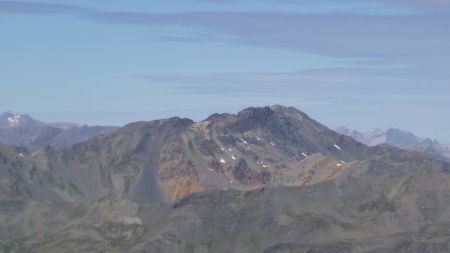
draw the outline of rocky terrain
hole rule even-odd
[[[367,132],[363,133],[355,130],[351,130],[345,127],[338,127],[335,132],[349,136],[360,142],[369,146],[374,146],[382,144],[388,144],[405,150],[412,151],[422,152],[440,159],[445,159],[450,161],[450,145],[444,145],[434,140],[427,138],[421,138],[416,136],[411,132],[394,128],[390,128],[385,131],[378,129],[371,132]]]
[[[32,149],[44,145],[51,145],[61,147],[68,147],[74,144],[85,141],[92,137],[97,136],[112,131],[116,127],[94,126],[79,125],[72,123],[45,123],[34,119],[27,115],[19,114],[11,112],[7,112],[0,115],[0,142]]]
[[[9,151],[10,155],[5,157],[10,164],[14,165],[14,177],[21,177],[20,188],[34,199],[41,200],[48,199],[66,201],[94,201],[106,196],[111,196],[141,203],[154,203],[177,200],[193,192],[231,188],[242,189],[264,186],[295,186],[310,185],[337,177],[349,167],[353,161],[366,159],[370,149],[348,137],[335,133],[296,109],[276,106],[261,108],[249,108],[236,115],[226,114],[216,114],[201,122],[194,122],[188,119],[174,118],[145,122],[132,123],[109,134],[103,135],[65,149],[47,146],[33,150]],[[5,191],[15,194],[14,189],[9,186],[4,186]]]
[[[330,130],[295,108],[278,106],[258,108],[248,108],[236,114],[215,114],[200,122],[178,118],[133,123],[111,132],[66,148],[44,146],[33,150],[0,144],[0,252],[134,252],[259,252],[274,253],[297,252],[362,252],[367,253],[388,252],[449,252],[450,184],[450,163],[420,153],[404,151],[388,145],[370,147]]]

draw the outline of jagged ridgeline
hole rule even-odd
[[[449,164],[418,153],[403,151],[387,145],[369,147],[327,128],[296,109],[291,107],[273,106],[260,108],[248,108],[236,114],[215,114],[200,122],[178,118],[134,123],[67,148],[46,146],[33,150],[4,145],[0,145],[0,252],[268,252],[449,252],[450,185]]]

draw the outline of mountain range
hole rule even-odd
[[[360,142],[369,146],[374,146],[382,144],[388,144],[405,150],[421,152],[435,157],[450,160],[450,145],[445,145],[440,143],[435,140],[432,140],[428,138],[421,138],[408,131],[395,128],[390,128],[385,131],[377,129],[371,132],[360,132],[355,130],[351,130],[345,127],[338,127],[335,132],[349,136]]]
[[[74,123],[45,123],[34,119],[27,115],[11,112],[7,112],[0,115],[0,142],[28,148],[35,148],[44,145],[52,145],[62,147],[67,147],[87,140],[92,137],[103,134],[115,129],[115,127],[78,125]]]
[[[147,122],[136,122],[65,148],[47,145],[32,149],[0,144],[0,252],[87,252],[91,253],[116,252],[140,253],[159,252],[257,252],[272,253],[305,252],[325,253],[330,252],[378,253],[411,252],[416,253],[449,252],[450,184],[450,163],[422,153],[406,151],[389,145],[368,146],[329,129],[295,108],[279,106],[248,108],[236,114],[214,114],[200,122],[178,117]]]

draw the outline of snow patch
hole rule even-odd
[[[303,153],[302,154],[305,158],[309,158],[309,156],[307,154]]]
[[[222,163],[226,163],[227,162],[223,159],[220,159],[221,164]]]
[[[265,162],[261,161],[257,161],[257,163],[256,161],[257,165],[259,165],[263,167],[264,168],[269,167],[271,166],[263,163]]]
[[[236,157],[233,155],[230,157],[234,160],[236,160]]]
[[[275,146],[275,143],[271,142],[269,143],[273,146]]]
[[[343,149],[336,144],[333,145],[336,149],[341,150]]]
[[[14,115],[7,118],[7,119],[11,126],[14,126],[19,124],[20,123],[21,115]]]

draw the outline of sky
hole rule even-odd
[[[65,121],[96,125],[122,125],[133,121],[148,120],[175,116],[186,117],[199,121],[216,112],[235,113],[246,107],[278,104],[296,107],[331,128],[342,126],[364,131],[380,128],[395,127],[412,131],[420,136],[433,138],[445,143],[450,143],[450,0],[174,0],[170,1],[154,0],[72,0],[0,1],[0,111],[13,111],[27,114],[44,121]]]

